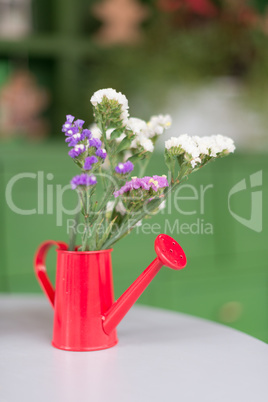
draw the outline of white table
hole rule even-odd
[[[118,328],[119,344],[113,348],[95,352],[67,352],[53,348],[50,343],[52,334],[53,312],[44,296],[8,296],[0,295],[0,402],[144,402],[173,401],[188,402],[268,402],[268,347],[265,343],[239,332],[201,319],[157,309],[139,306],[131,309]]]

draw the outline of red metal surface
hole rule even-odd
[[[154,243],[157,257],[122,295],[118,300],[114,302],[112,277],[111,250],[105,250],[88,252],[68,251],[65,243],[50,241],[43,243],[37,251],[35,259],[35,271],[39,282],[41,286],[55,310],[53,336],[52,345],[63,350],[84,351],[104,349],[114,346],[117,342],[116,326],[129,310],[164,264],[173,269],[182,269],[186,264],[186,258],[182,249],[176,241],[167,235],[159,235]],[[56,293],[46,273],[45,260],[48,249],[56,244],[58,246],[57,253]]]
[[[164,265],[176,270],[184,268],[187,262],[184,252],[180,245],[171,237],[162,233],[155,239],[155,249],[157,257],[142,273],[133,283],[112,306],[109,311],[105,314],[105,318],[103,324],[104,331],[108,334],[115,328],[129,310],[131,307],[140,296],[161,268]]]

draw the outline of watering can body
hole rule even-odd
[[[88,351],[104,349],[114,346],[118,342],[116,330],[117,325],[135,302],[163,265],[167,265],[174,269],[182,269],[186,264],[186,258],[182,249],[173,239],[165,235],[159,235],[155,244],[155,249],[158,256],[122,295],[118,300],[114,302],[111,255],[112,249],[96,251],[68,251],[67,245],[61,242],[49,241],[42,243],[38,249],[35,257],[34,266],[37,278],[42,288],[54,309],[54,321],[52,345],[60,349],[74,351]],[[56,291],[51,283],[46,272],[45,260],[48,249],[52,246],[57,246]],[[172,242],[173,249],[169,248]],[[163,240],[160,236],[166,236]]]

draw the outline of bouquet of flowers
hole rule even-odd
[[[90,129],[82,127],[85,122],[79,119],[75,120],[74,116],[68,114],[62,129],[66,136],[66,142],[70,148],[69,155],[81,170],[81,174],[75,176],[71,181],[71,187],[78,192],[81,202],[81,211],[84,217],[85,224],[80,251],[92,251],[110,248],[113,244],[132,231],[135,226],[140,225],[143,219],[155,214],[165,206],[165,200],[189,174],[198,170],[211,161],[227,155],[236,149],[232,139],[218,135],[202,137],[183,135],[172,137],[166,141],[164,155],[167,168],[167,175],[143,176],[158,139],[171,125],[171,117],[167,115],[153,116],[148,122],[129,116],[127,99],[123,94],[109,88],[96,91],[91,98],[95,123]],[[130,177],[135,167],[139,176]]]

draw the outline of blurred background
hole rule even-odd
[[[93,122],[90,98],[97,89],[111,87],[125,94],[129,101],[131,116],[148,120],[152,114],[170,113],[174,123],[165,138],[186,133],[192,135],[210,135],[220,133],[234,138],[237,148],[235,154],[214,163],[189,178],[187,183],[195,187],[197,196],[193,200],[193,192],[188,186],[181,191],[180,214],[172,201],[166,214],[160,213],[154,219],[164,231],[173,236],[183,247],[188,258],[188,268],[178,273],[164,268],[141,297],[139,303],[170,309],[202,317],[231,326],[268,342],[267,212],[265,208],[267,204],[268,136],[268,0],[0,0],[0,276],[0,292],[41,293],[34,275],[32,263],[35,251],[40,242],[49,239],[68,241],[67,222],[72,216],[62,214],[62,222],[58,221],[57,208],[61,199],[66,210],[75,205],[75,192],[61,190],[78,171],[68,156],[61,129],[66,114],[72,114],[89,124]],[[138,229],[116,245],[113,254],[115,292],[116,298],[125,290],[154,257],[153,242],[157,234]],[[163,154],[163,138],[148,168],[148,174],[166,174]],[[56,257],[54,249],[48,255],[48,272],[54,278]],[[179,224],[194,225],[188,233],[173,226],[179,219]],[[12,203],[7,202],[7,188],[12,185]],[[239,183],[240,188],[230,196],[230,190]],[[212,234],[204,230],[206,224],[211,224]],[[209,185],[203,204],[202,190]],[[256,172],[258,179],[255,183],[252,177]],[[167,218],[171,226],[164,225]],[[18,176],[26,173],[29,177]]]

